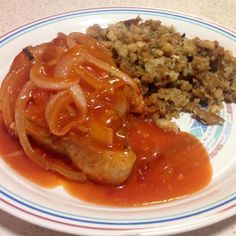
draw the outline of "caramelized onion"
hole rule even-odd
[[[43,155],[38,154],[32,147],[30,143],[26,132],[26,128],[24,114],[27,105],[30,99],[30,94],[34,85],[31,81],[30,81],[25,84],[20,93],[18,97],[16,102],[15,119],[16,123],[16,127],[20,142],[27,156],[35,163],[39,166],[47,170],[51,170],[61,174],[62,175],[68,178],[80,181],[84,181],[85,180],[85,176],[82,172],[78,171],[79,172],[71,170],[71,168],[64,166],[60,163],[55,160],[54,161],[46,160]]]
[[[76,62],[76,57],[73,57],[67,54],[63,56],[58,62],[55,68],[54,73],[54,77],[65,78],[67,78],[68,77],[70,72],[72,68]]]
[[[60,118],[60,112],[64,109],[65,105],[68,105],[72,100],[71,96],[69,95],[67,91],[60,91],[62,92],[58,92],[56,95],[52,96],[48,103],[46,107],[45,114],[46,120],[51,133],[52,133],[55,135],[61,136],[65,134],[73,127],[73,123],[70,123],[64,126],[65,127],[61,127],[58,125],[58,121]]]
[[[104,145],[111,146],[113,142],[113,139],[114,133],[113,129],[108,127],[105,125],[95,121],[95,120],[90,123],[90,129],[89,133],[90,137],[96,141],[97,142]]]
[[[71,71],[71,70],[75,68],[78,63],[80,59],[79,55],[82,53],[88,53],[88,50],[86,46],[84,45],[75,45],[74,47],[66,51],[65,53],[60,59],[55,67],[54,72],[54,77],[57,77],[65,79],[68,78]]]
[[[75,84],[77,85],[73,85],[69,87],[69,92],[72,96],[76,105],[79,110],[81,110],[82,118],[84,120],[86,116],[87,112],[87,104],[85,96],[83,91],[79,85],[80,84]]]
[[[67,90],[69,91],[62,91],[51,97],[48,104],[47,105],[45,113],[46,118],[50,131],[55,135],[60,136],[64,135],[68,132],[74,127],[81,123],[85,120],[87,113],[87,104],[86,99],[82,90],[78,84],[72,86]],[[64,126],[61,127],[58,122],[59,122],[60,116],[61,111],[68,105],[72,102],[74,102],[80,113],[70,122]]]
[[[15,73],[13,72],[14,73],[9,73],[5,78],[1,86],[1,92],[0,96],[1,104],[1,108],[4,121],[7,126],[8,129],[13,130],[9,127],[14,123],[14,113],[13,108],[11,105],[10,98],[11,92],[11,88],[14,82],[11,77]]]
[[[28,79],[27,75],[29,71],[29,67],[23,67],[15,71],[14,70],[7,75],[4,80],[1,86],[1,92],[0,96],[1,104],[1,108],[4,121],[7,127],[10,132],[15,134],[15,121],[14,116],[15,110],[15,103],[18,95],[21,89],[25,83]]]
[[[112,58],[112,54],[111,51],[106,48],[103,44],[89,36],[88,35],[77,32],[73,32],[68,35],[66,41],[69,48],[72,48],[78,45],[83,45],[87,50],[87,52],[93,55],[97,58],[113,66],[115,65]]]
[[[124,81],[128,84],[135,90],[137,91],[138,89],[138,87],[136,83],[126,74],[114,67],[105,62],[104,62],[93,56],[89,54],[81,54],[81,56],[83,60],[88,62],[96,66],[101,69],[102,69],[111,74],[112,74],[117,77]]]
[[[86,84],[95,89],[99,89],[108,83],[107,81],[101,81],[88,70],[84,67],[84,66],[80,65],[75,69],[75,71],[77,74]]]
[[[38,63],[33,65],[30,71],[30,78],[31,80],[37,87],[47,89],[56,90],[60,90],[65,89],[77,83],[78,83],[79,79],[74,77],[70,77],[68,80],[68,77],[64,78],[58,77],[53,78],[53,77],[46,76],[44,72],[44,67]]]

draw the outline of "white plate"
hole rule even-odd
[[[213,179],[209,186],[200,192],[185,198],[164,204],[132,208],[124,208],[100,206],[83,202],[68,195],[60,188],[51,190],[42,188],[31,183],[16,173],[0,159],[0,208],[24,220],[52,229],[74,234],[97,235],[160,235],[177,233],[196,229],[219,221],[236,214],[236,159],[235,155],[236,149],[234,133],[236,133],[236,105],[226,105],[221,114],[226,120],[224,126],[216,126],[206,127],[184,115],[179,121],[181,128],[190,132],[199,138],[204,144],[210,155],[213,168]],[[0,79],[6,74],[13,58],[23,47],[30,44],[34,45],[48,41],[55,37],[58,32],[63,32],[84,31],[87,27],[95,23],[105,26],[111,23],[140,16],[144,19],[160,19],[164,24],[173,25],[181,32],[185,32],[188,37],[196,36],[207,39],[218,40],[220,44],[231,50],[236,56],[236,33],[206,20],[183,14],[159,9],[135,8],[107,8],[105,9],[95,9],[76,11],[54,16],[37,21],[17,29],[0,38]]]

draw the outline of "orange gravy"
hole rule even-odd
[[[91,182],[80,183],[66,179],[50,171],[44,170],[32,163],[23,152],[19,144],[18,140],[10,136],[6,129],[1,116],[0,117],[0,154],[4,161],[15,171],[29,180],[38,185],[48,188],[52,188],[58,186],[63,186],[67,193],[75,197],[85,201],[97,204],[117,206],[133,206],[150,204],[168,201],[188,195],[198,191],[207,185],[211,181],[212,172],[208,154],[200,142],[190,134],[183,132],[177,135],[166,132],[156,127],[154,124],[139,120],[131,119],[131,127],[129,131],[129,141],[132,149],[137,155],[137,159],[132,173],[128,180],[121,186],[109,186]]]

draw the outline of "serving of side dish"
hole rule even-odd
[[[90,26],[97,24],[104,28],[112,24],[125,21],[130,26],[138,15],[144,21],[149,19],[161,21],[161,25],[172,26],[182,35],[177,37],[198,38],[211,41],[195,41],[197,45],[207,51],[196,57],[196,69],[202,70],[197,63],[202,63],[198,59],[210,50],[209,42],[217,41],[228,53],[223,53],[221,48],[209,68],[210,73],[215,73],[215,64],[221,61],[217,57],[235,56],[236,33],[224,27],[200,18],[166,10],[146,8],[105,8],[75,11],[53,16],[27,24],[5,35],[0,38],[0,75],[2,86],[1,92],[0,161],[0,208],[22,219],[41,226],[63,232],[82,235],[163,235],[184,232],[203,227],[222,220],[236,214],[236,173],[235,141],[236,124],[235,117],[236,105],[232,103],[224,103],[222,109],[218,110],[217,121],[204,120],[201,115],[205,111],[198,108],[190,110],[198,120],[185,113],[179,113],[180,117],[175,119],[176,124],[165,119],[159,114],[157,121],[148,111],[143,115],[142,87],[117,67],[111,59],[111,52],[94,39],[83,35]],[[39,144],[51,153],[55,151],[62,156],[58,162],[37,154],[34,148]],[[8,136],[3,120],[11,134],[18,137],[26,155],[39,166],[33,164],[23,156],[21,147]],[[69,155],[72,162],[68,167],[68,160],[63,163],[64,155]],[[11,82],[12,77],[23,80],[17,85]],[[168,155],[177,161],[169,167]],[[10,72],[6,77],[13,60],[17,54],[21,55],[14,62]],[[194,57],[184,55],[189,66]],[[231,102],[234,98],[234,86],[229,86],[227,91],[232,88]],[[159,149],[155,149],[158,142],[158,135],[161,136]],[[40,112],[41,107],[45,113],[42,124],[40,119],[44,116]],[[166,48],[167,58],[170,52],[169,48],[162,46]],[[56,77],[60,78],[62,82],[54,82]],[[225,72],[235,76],[228,68]],[[163,161],[162,167],[154,164]],[[186,165],[186,158],[189,158],[190,165]],[[176,182],[170,182],[175,174]],[[159,43],[155,48],[161,52]],[[110,33],[109,39],[114,37],[114,33]],[[47,54],[39,52],[45,48]],[[139,42],[137,47],[142,47],[143,43]],[[58,172],[62,177],[49,171]],[[153,126],[152,121],[157,124],[158,128]],[[205,121],[211,125],[204,124],[200,121]],[[65,178],[72,179],[69,183]],[[16,99],[16,93],[21,94]],[[159,172],[154,175],[151,171]],[[174,60],[179,58],[173,55]],[[177,169],[178,165],[184,168]],[[35,142],[31,148],[32,140]],[[164,131],[159,128],[168,129]]]

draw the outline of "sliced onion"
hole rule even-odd
[[[68,35],[68,40],[71,47],[75,46],[78,43],[82,44],[87,46],[93,50],[99,50],[100,53],[105,55],[107,59],[108,58],[112,58],[112,54],[110,50],[105,47],[102,43],[96,40],[90,36],[87,35],[79,32],[73,32]]]
[[[55,68],[54,73],[54,77],[61,78],[66,78],[68,77],[71,70],[75,63],[77,63],[77,58],[72,56],[72,55],[65,54],[58,62]]]
[[[59,129],[58,122],[61,110],[70,102],[72,101],[72,99],[70,95],[69,95],[67,91],[62,91],[51,97],[45,111],[45,115],[47,123],[51,133],[55,134],[53,135],[61,136],[67,133],[73,126],[72,122],[63,127]]]
[[[58,162],[56,160],[52,161],[54,162],[46,160],[43,156],[43,155],[38,154],[32,147],[28,139],[27,133],[26,132],[26,128],[24,114],[28,102],[29,102],[30,98],[30,94],[34,85],[31,81],[30,81],[25,84],[20,93],[17,99],[16,105],[15,116],[16,127],[20,142],[26,155],[36,164],[44,169],[54,171],[70,179],[72,179],[80,181],[84,181],[85,179],[85,175],[81,172],[72,171],[71,169],[65,166],[63,166]]]
[[[144,109],[144,102],[137,85],[129,76],[116,68],[104,62],[89,54],[87,54],[81,53],[80,55],[82,60],[86,61],[92,64],[93,64],[99,68],[100,68],[119,78],[125,82],[133,89],[132,93],[133,95],[131,101],[132,105],[131,107],[131,111],[135,113],[142,113]]]
[[[45,115],[50,131],[55,135],[60,136],[64,135],[71,130],[71,129],[84,121],[87,115],[87,104],[85,96],[82,90],[78,84],[72,86],[67,90],[69,91],[62,91],[51,97],[48,104],[46,108]],[[73,121],[69,123],[65,126],[59,129],[58,121],[61,112],[65,107],[67,105],[72,101],[74,102],[80,113],[78,117],[76,117]]]
[[[5,78],[1,86],[1,91],[0,95],[1,103],[1,107],[3,119],[5,123],[9,130],[10,128],[11,130],[10,126],[14,121],[14,113],[12,105],[11,107],[10,96],[11,92],[10,94],[11,87],[14,81],[13,81],[11,77],[12,77],[12,73],[9,73]]]
[[[69,87],[69,92],[72,96],[77,107],[78,108],[80,109],[82,114],[83,120],[86,118],[87,112],[87,102],[83,91],[79,85],[80,84],[75,84],[77,85],[73,85]]]
[[[93,56],[89,54],[81,54],[82,59],[92,64],[93,64],[99,68],[100,68],[108,72],[121,79],[131,86],[133,89],[137,91],[138,89],[138,87],[136,83],[126,74],[114,67],[104,62]]]
[[[4,157],[8,157],[6,158],[11,157],[9,158],[13,157],[16,157],[23,154],[23,151],[15,151],[15,152],[7,154],[4,154]]]
[[[50,46],[49,49],[46,50],[51,50],[51,54],[53,54],[53,58],[51,58],[49,57],[47,64],[51,66],[56,65],[57,65],[59,60],[60,60],[61,56],[63,53],[65,49],[63,47],[55,46]]]
[[[91,37],[85,34],[84,34],[77,32],[73,32],[75,33],[70,33],[67,37],[66,42],[69,48],[71,49],[78,46],[82,46],[85,48],[86,48],[87,53],[89,53],[96,57],[97,58],[113,66],[115,65],[113,60],[112,58],[112,54],[110,50],[106,48],[103,44]]]
[[[3,119],[9,131],[14,133],[15,135],[15,126],[14,122],[15,122],[14,116],[15,110],[15,103],[18,95],[25,82],[28,80],[28,76],[29,68],[27,67],[23,67],[19,69],[15,71],[15,70],[10,71],[4,79],[4,80],[1,86],[1,107]]]
[[[114,132],[112,128],[110,128],[103,124],[99,122],[95,121],[91,121],[90,125],[90,129],[89,134],[91,138],[95,140],[95,141],[99,143],[107,146],[111,146],[113,142]]]
[[[62,78],[64,79],[68,78],[70,73],[75,66],[76,65],[77,65],[80,59],[80,58],[78,55],[82,53],[87,53],[87,49],[85,45],[79,45],[75,44],[75,46],[67,51],[60,59],[57,64],[54,70],[54,77]]]
[[[94,75],[85,67],[81,65],[79,65],[79,66],[75,68],[75,71],[81,79],[82,80],[88,85],[94,89],[99,89],[104,86],[107,85],[107,81],[104,81],[100,80]]]
[[[74,77],[69,78],[61,78],[57,77],[55,78],[46,76],[43,72],[44,71],[44,67],[38,63],[33,65],[30,71],[30,79],[37,87],[45,89],[58,90],[66,89],[67,88],[74,84],[78,83],[79,79]]]

